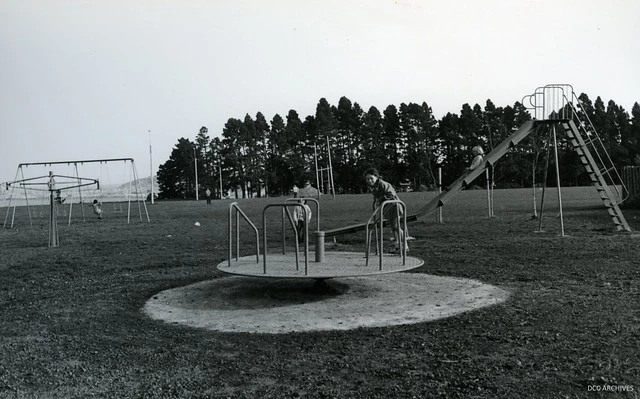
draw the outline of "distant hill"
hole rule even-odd
[[[140,178],[136,180],[132,180],[130,183],[128,182],[119,185],[109,186],[114,189],[114,190],[128,192],[129,188],[129,184],[131,184],[132,191],[135,191],[135,186],[137,182],[139,185],[139,189],[144,193],[150,193],[150,188],[151,186],[150,181],[150,177],[143,177],[145,178]],[[153,191],[157,194],[159,191],[159,187],[157,177],[154,177],[153,185],[154,189]]]

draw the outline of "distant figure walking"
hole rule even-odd
[[[92,204],[93,210],[93,211],[98,217],[98,219],[102,219],[102,204],[96,199],[94,199]]]
[[[205,190],[207,204],[211,204],[211,192],[209,188],[207,188],[206,191]]]
[[[298,196],[299,188],[294,183],[293,190],[292,188],[294,198],[297,198]]]

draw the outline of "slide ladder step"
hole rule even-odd
[[[589,138],[584,139],[573,122],[567,122],[562,125],[574,149],[578,154],[580,160],[588,174],[611,218],[618,231],[631,231],[631,230],[618,205],[612,195],[604,176],[615,170],[614,164],[609,167],[598,165],[587,146],[594,143],[594,140]],[[593,150],[597,153],[595,146],[593,146]]]

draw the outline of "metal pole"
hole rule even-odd
[[[490,210],[492,219],[494,216],[495,218],[494,207],[494,166],[492,165],[488,167],[491,169],[490,177],[490,181],[491,205]]]
[[[231,267],[232,252],[233,240],[232,236],[233,228],[232,230],[233,218],[233,214],[232,212],[234,208],[235,204],[236,203],[232,203],[229,208],[228,221],[228,267]],[[239,243],[236,244],[239,245]]]
[[[379,217],[380,228],[379,247],[379,270],[382,271],[383,265],[383,261],[384,241],[383,237],[384,233],[383,229],[384,227],[383,214],[384,206],[382,205],[380,206]]]
[[[221,163],[220,161],[219,168],[219,174],[220,180],[219,178],[220,194],[220,199],[224,198],[223,197],[223,191],[222,174]]]
[[[406,218],[407,217],[406,206],[402,203],[397,205],[402,206],[403,212],[403,243],[402,256],[403,266],[407,265],[406,264],[407,239],[407,235]],[[400,223],[399,219],[397,223]]]
[[[267,228],[265,212],[266,208],[267,207],[263,208],[262,216],[263,230],[263,274],[267,274]],[[296,259],[296,266],[298,265],[297,261],[297,257]],[[297,252],[296,255],[297,256]]]
[[[115,161],[125,161],[133,159],[131,158],[111,158],[107,159],[103,159],[81,160],[77,160],[59,161],[49,162],[27,163],[20,163],[18,167],[22,166],[41,165],[50,166],[56,164],[70,164],[75,162],[83,164],[84,163],[97,163],[95,162],[103,163]]]
[[[11,184],[11,193],[9,196],[9,200],[3,226],[3,228],[6,228],[7,224],[8,217],[10,212],[13,199],[13,197],[15,189],[15,184]],[[18,175],[21,168],[20,165],[16,171],[16,174],[14,180],[14,182],[18,180]],[[11,229],[13,226],[13,222],[15,215],[15,206],[14,204],[12,220],[11,225]]]
[[[151,200],[151,204],[154,204],[154,184],[153,171],[152,152],[151,137],[150,130],[148,130],[149,134],[149,143],[150,163],[150,184],[151,190],[150,188]]]
[[[287,211],[285,206],[282,209],[282,217],[281,230],[282,248],[282,252],[283,256],[286,252],[286,249],[285,244],[286,246],[285,223],[285,215]]]
[[[30,226],[34,225],[32,223],[32,219],[30,209],[28,197],[26,186],[23,186],[23,190],[25,195],[25,199],[29,218]],[[24,172],[22,168],[20,168],[20,171],[22,179],[22,180],[26,179],[24,177]],[[14,205],[14,216],[15,214],[15,203]],[[13,219],[12,221],[12,228],[13,226]],[[50,174],[52,173],[50,170]]]
[[[320,191],[321,187],[319,181],[317,153],[317,145],[318,144],[314,143],[314,160],[315,164],[316,176],[317,194],[317,198],[320,199]]]
[[[563,217],[562,200],[561,189],[560,176],[558,160],[557,140],[556,129],[555,125],[553,125],[553,129],[554,151],[555,162],[557,185],[558,192],[559,210],[560,219],[561,227],[561,236],[565,236],[564,227]]]
[[[197,162],[196,149],[194,146],[194,160],[195,180],[195,193],[196,201],[198,201],[198,177]]]
[[[489,172],[488,167],[485,171],[486,185],[487,189],[488,217],[490,218],[492,217],[491,206],[491,194],[490,189]]]
[[[127,223],[130,223],[131,203],[132,183],[132,171],[130,171],[129,184],[129,188],[127,202]],[[142,217],[140,213],[140,218],[142,221]],[[125,164],[126,166],[126,162],[125,160]],[[133,164],[132,167],[133,169]]]
[[[240,216],[238,211],[236,211],[236,260],[240,259],[239,258],[239,239],[240,235],[239,218]]]
[[[329,173],[328,177],[330,180],[330,188],[332,195],[332,196],[335,201],[335,188],[334,184],[332,167],[331,154],[330,147],[329,138],[330,137],[326,136],[328,155],[329,170],[328,173]]]
[[[140,185],[137,172],[137,169],[132,158],[131,162],[131,166],[136,184],[136,194],[138,205],[138,209],[141,222],[142,220],[142,216],[140,204],[142,203],[145,213],[148,222],[150,222],[148,211],[146,204],[146,202],[143,197],[141,198],[143,194]]]
[[[53,194],[55,190],[55,181],[53,177],[53,173],[51,170],[49,173],[49,187],[50,197],[50,213],[49,236],[49,247],[58,247],[59,242],[58,241],[57,221],[55,213],[55,203]]]
[[[309,274],[308,273],[308,258],[309,244],[309,240],[308,227],[310,218],[307,212],[307,208],[302,207],[303,215],[305,219],[304,221],[305,237],[305,243],[304,241],[305,249],[305,275]]]
[[[552,130],[549,130],[549,134],[548,139],[546,143],[546,147],[545,164],[543,175],[543,187],[541,195],[541,203],[539,217],[539,223],[538,232],[542,232],[542,224],[544,213],[544,206],[547,182],[549,161],[550,157],[551,140]]]
[[[314,234],[316,239],[315,242],[316,243],[315,250],[315,259],[316,263],[322,263],[325,258],[325,231],[315,231]],[[368,246],[366,251],[368,252]],[[366,255],[368,258],[368,253]]]
[[[86,221],[83,204],[84,204],[82,195],[82,191],[80,187],[78,187],[80,201],[81,207],[80,205],[82,217],[83,218],[83,222],[87,222]],[[78,184],[80,184],[81,180],[79,176],[77,165],[77,163],[75,163],[75,168],[76,176],[78,180]]]
[[[438,168],[438,194],[439,196],[442,192],[442,167]],[[443,223],[443,208],[441,205],[439,208],[438,206],[437,219],[437,223]]]

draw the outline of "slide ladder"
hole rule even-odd
[[[604,152],[605,157],[601,157],[597,149],[596,144],[601,142],[597,139],[588,137],[585,132],[586,140],[572,119],[561,123],[563,128],[579,158],[601,198],[618,231],[631,231],[629,226],[620,209],[616,199],[620,195],[613,192],[617,190],[615,179],[618,175],[613,163],[609,162],[610,160],[603,146],[600,152]],[[613,189],[607,182],[608,181],[613,184]],[[594,154],[589,150],[590,146],[593,150]]]
[[[623,180],[617,170],[596,130],[580,100],[570,84],[550,84],[545,86],[537,88],[534,93],[524,97],[522,103],[531,111],[537,120],[543,120],[561,125],[571,144],[578,155],[590,178],[615,224],[618,231],[631,231],[618,205],[624,201],[626,190]]]

